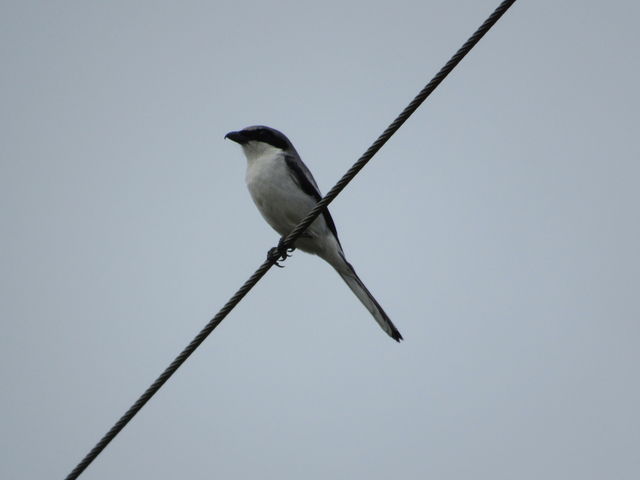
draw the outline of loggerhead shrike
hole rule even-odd
[[[230,132],[224,136],[241,145],[248,162],[245,179],[253,200],[266,221],[283,237],[289,234],[304,216],[306,216],[321,198],[319,189],[312,175],[287,137],[275,129],[264,126],[251,126],[239,131]],[[323,211],[295,242],[295,247],[321,257],[333,267],[371,314],[386,333],[398,342],[403,338],[387,315],[357,275],[353,267],[347,262],[340,243],[335,225],[327,208]]]

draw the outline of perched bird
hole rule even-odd
[[[225,137],[241,145],[247,160],[247,167],[245,179],[252,198],[265,220],[283,237],[288,235],[321,198],[319,189],[311,173],[301,159],[293,145],[285,135],[277,130],[264,126],[251,126],[242,130],[229,132]],[[386,333],[398,342],[403,338],[388,316],[360,279],[351,264],[347,262],[338,237],[335,225],[327,208],[323,211],[295,242],[295,247],[309,253],[318,255],[333,267],[371,314]]]

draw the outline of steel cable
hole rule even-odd
[[[425,100],[465,56],[501,17],[516,0],[505,0],[498,7],[431,80],[333,187],[281,243],[280,247],[289,247],[315,219],[335,198]],[[101,439],[67,476],[65,480],[73,480],[77,478],[140,410],[187,359],[275,263],[277,258],[271,254],[265,261],[175,359]]]

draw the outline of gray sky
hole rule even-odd
[[[426,478],[451,479],[637,479],[640,475],[639,298],[639,100],[638,2],[519,1],[331,206],[348,258],[406,338],[399,346],[387,337],[331,268],[318,259],[297,251],[282,270],[274,268],[92,465],[81,478],[227,479]],[[0,477],[4,479],[63,478],[263,260],[278,237],[259,216],[244,186],[245,160],[238,146],[222,138],[227,131],[262,122],[280,129],[290,137],[326,192],[498,4],[496,0],[416,2],[65,2],[3,1],[0,7],[0,211],[1,317],[0,356]]]

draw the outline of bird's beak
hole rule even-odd
[[[228,133],[224,136],[225,140],[227,138],[237,143],[243,145],[241,144],[246,143],[247,139],[245,135],[242,131],[232,131]]]

